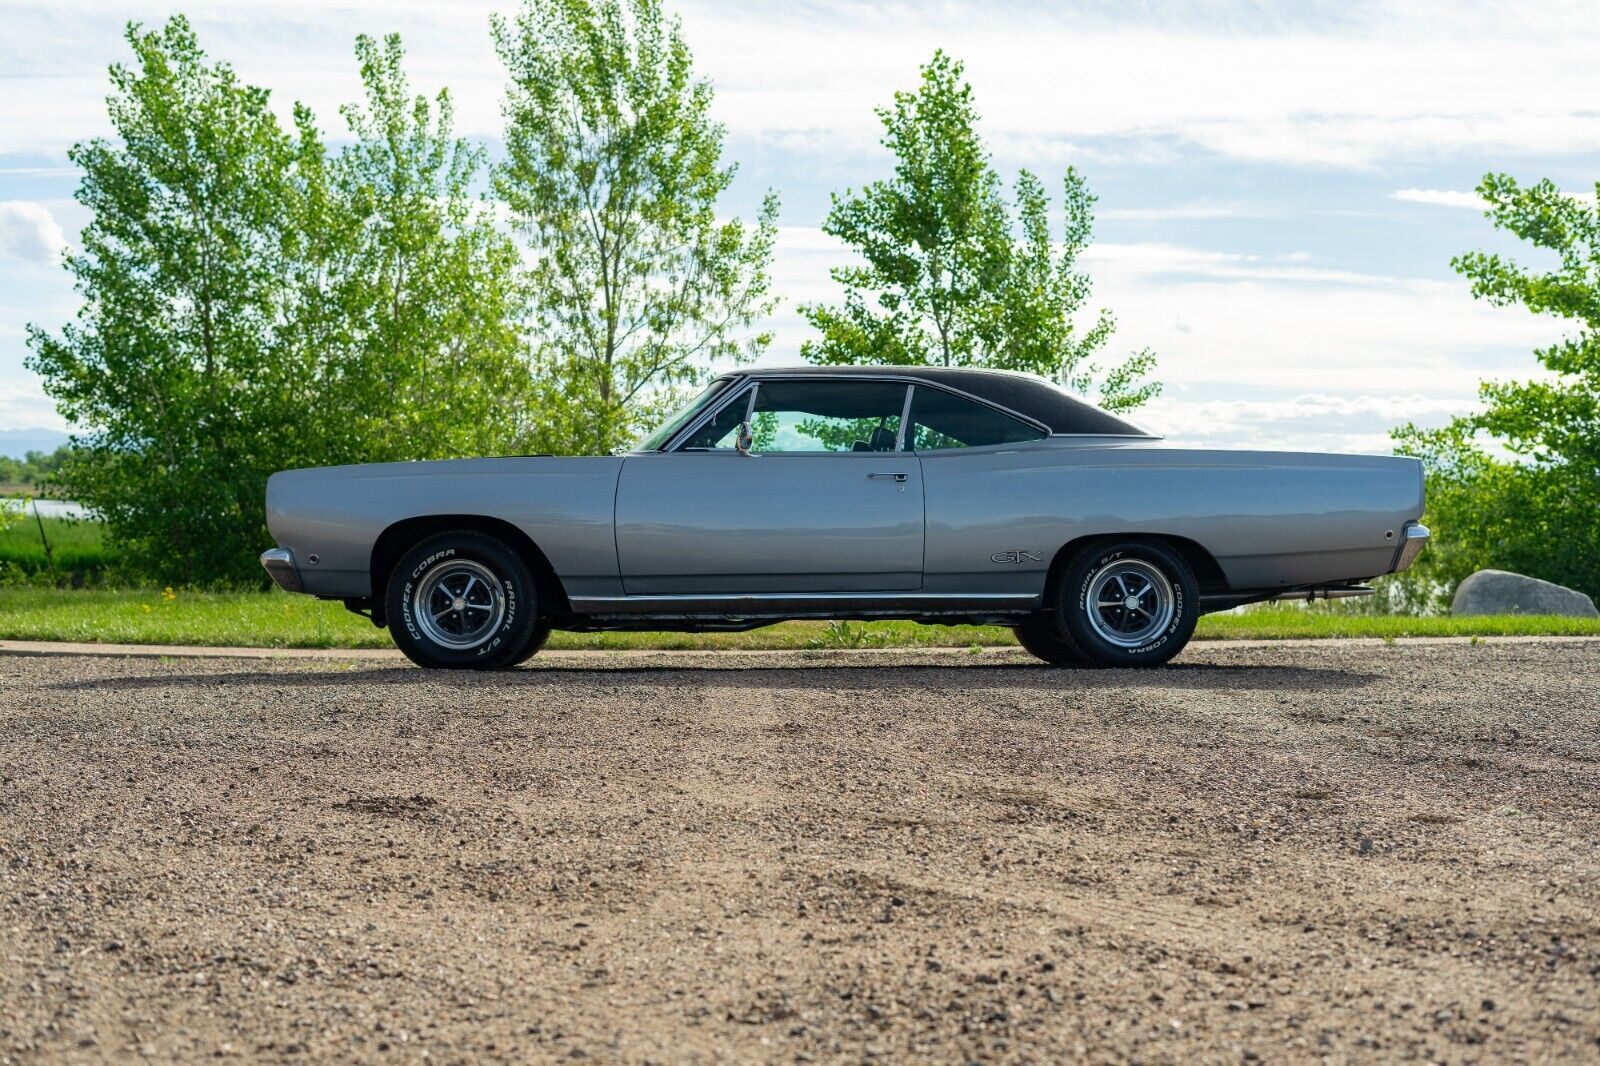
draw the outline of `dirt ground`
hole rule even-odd
[[[392,663],[0,657],[0,1061],[139,1059],[744,1061],[1387,1060],[1508,1061],[1600,1056],[1600,641],[1248,647],[1204,644],[1157,672],[1048,671],[1014,653],[734,655],[555,661],[505,675],[430,674]]]

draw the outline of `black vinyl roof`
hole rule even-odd
[[[1145,431],[1069,394],[1042,378],[1020,372],[984,369],[919,366],[807,366],[795,368],[764,368],[739,371],[736,376],[755,378],[802,376],[842,376],[893,377],[925,381],[963,392],[1016,412],[1048,428],[1054,434],[1130,435],[1149,436]]]

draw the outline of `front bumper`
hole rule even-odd
[[[293,555],[288,549],[275,548],[263,552],[260,557],[261,564],[279,587],[291,592],[304,592],[304,584],[296,566]]]
[[[1401,541],[1391,572],[1397,573],[1406,570],[1419,555],[1431,537],[1430,529],[1419,522],[1409,522],[1404,528]]]

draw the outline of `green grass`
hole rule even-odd
[[[95,575],[103,570],[106,560],[103,544],[103,527],[100,522],[47,517],[40,519],[30,512],[22,521],[0,532],[0,564],[14,565],[25,573],[32,574],[53,570],[58,573],[68,574],[74,571],[87,575]],[[45,549],[46,539],[51,550],[48,556]]]
[[[14,587],[0,589],[0,639],[191,645],[335,648],[390,647],[388,634],[336,604],[283,593],[215,593],[151,590],[66,590]],[[742,633],[556,633],[551,648],[750,649],[1011,645],[1010,631],[1000,627],[929,627],[906,622],[844,623],[792,622]],[[1293,607],[1263,607],[1236,614],[1207,616],[1201,620],[1196,639],[1539,635],[1600,635],[1600,620],[1536,617],[1449,618],[1347,614]]]
[[[1600,619],[1583,619],[1554,616],[1490,616],[1468,617],[1361,614],[1303,607],[1262,605],[1234,614],[1214,614],[1201,618],[1195,639],[1292,639],[1385,638],[1452,636],[1554,636],[1559,635],[1600,636]]]

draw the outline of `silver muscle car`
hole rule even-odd
[[[277,545],[261,561],[282,588],[337,600],[388,628],[404,654],[425,667],[501,668],[522,662],[539,649],[552,629],[739,630],[797,618],[892,618],[1011,626],[1023,646],[1048,663],[1127,666],[1163,664],[1186,644],[1200,614],[1268,598],[1360,595],[1362,580],[1406,568],[1424,546],[1422,466],[1410,458],[1175,448],[1031,375],[973,369],[811,367],[726,374],[624,456],[506,457],[294,470],[275,474],[267,486],[268,524]]]

